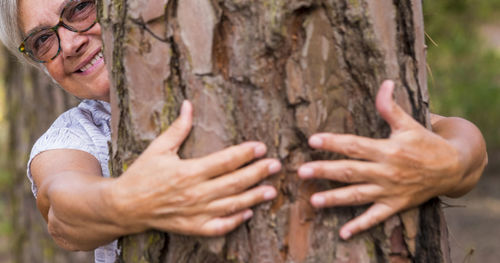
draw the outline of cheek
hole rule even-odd
[[[45,64],[45,66],[48,72],[58,83],[62,84],[64,81],[65,74],[61,63],[57,57],[56,59]]]

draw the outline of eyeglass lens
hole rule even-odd
[[[74,32],[83,32],[88,30],[93,26],[96,19],[96,7],[95,0],[75,0],[68,3],[68,4],[63,11],[61,18],[64,27]],[[56,31],[58,27],[54,28],[44,29],[31,35],[25,42],[26,49],[29,51],[34,58],[40,61],[48,61],[54,58],[58,54],[59,50],[60,41]]]

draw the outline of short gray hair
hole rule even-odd
[[[0,40],[7,48],[10,52],[14,55],[22,62],[33,66],[47,73],[46,67],[38,63],[32,61],[18,51],[18,47],[23,39],[23,34],[20,29],[19,19],[18,0],[0,0]]]

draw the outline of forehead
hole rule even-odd
[[[67,0],[19,0],[19,21],[21,28],[21,30],[25,33],[34,28],[40,26],[45,26],[43,25],[51,26],[57,22],[60,14],[60,9],[62,5],[63,8]]]

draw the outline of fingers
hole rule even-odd
[[[340,236],[345,240],[349,239],[351,236],[368,229],[382,222],[394,214],[398,212],[398,209],[393,208],[387,204],[381,203],[374,203],[369,209],[359,216],[345,224],[340,231]]]
[[[220,215],[229,215],[233,214],[238,211],[249,208],[260,203],[265,202],[276,198],[277,192],[274,187],[270,186],[260,186],[247,191],[241,194],[213,201],[207,205],[206,209]]]
[[[170,127],[151,143],[147,150],[150,151],[161,153],[167,152],[176,153],[182,144],[189,134],[192,126],[193,112],[192,104],[187,100],[182,103],[180,116],[174,121]]]
[[[233,230],[247,220],[251,218],[253,214],[252,210],[248,209],[227,217],[221,217],[210,220],[203,225],[201,229],[201,235],[208,236],[218,236],[223,235]]]
[[[385,158],[385,154],[384,152],[387,148],[387,140],[381,139],[375,139],[346,134],[336,134],[324,133],[313,135],[309,140],[309,145],[314,148],[335,152],[354,158],[370,160],[381,160]]]
[[[276,198],[277,193],[274,187],[270,186],[260,186],[239,195],[226,198],[212,202],[207,206],[207,210],[217,213],[230,216],[214,218],[203,225],[202,230],[202,234],[208,236],[214,236],[223,235],[231,231],[253,216],[253,211],[247,208],[255,205]]]
[[[393,81],[387,79],[381,86],[377,95],[376,102],[376,107],[383,119],[387,121],[393,131],[404,130],[412,127],[419,124],[408,114],[394,101],[393,97],[393,93],[395,85]]]
[[[194,159],[190,159],[185,161],[187,165],[195,175],[201,178],[206,179],[214,177],[231,172],[256,158],[262,157],[266,154],[267,150],[266,146],[262,143],[258,142],[247,142],[236,146],[229,147],[221,151],[209,155],[205,157]]]
[[[281,165],[279,161],[272,159],[268,159],[266,160],[262,160],[243,168],[228,174],[208,181],[200,184],[194,191],[201,193],[204,198],[200,201],[209,201],[217,199],[221,197],[229,196],[235,194],[240,193],[251,186],[263,180],[264,178],[281,170]]]
[[[382,194],[384,189],[378,185],[370,184],[365,184],[361,185],[353,185],[339,188],[332,190],[322,192],[312,195],[310,201],[313,206],[317,208],[329,207],[336,206],[347,206],[362,205],[374,202]]]
[[[384,179],[387,168],[380,164],[371,162],[347,160],[342,160],[338,161],[321,161],[311,162],[301,166],[298,171],[298,175],[303,179],[318,178],[327,179],[347,183],[374,182],[379,181],[382,177]]]

